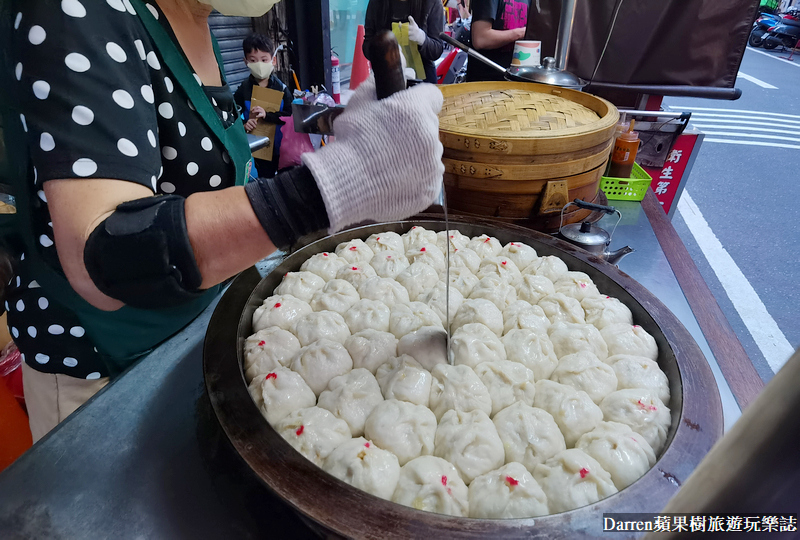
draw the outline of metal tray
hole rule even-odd
[[[721,404],[714,377],[702,353],[687,330],[667,308],[644,287],[617,268],[568,243],[528,229],[481,219],[465,221],[451,220],[450,227],[470,236],[489,234],[504,243],[518,241],[531,245],[541,255],[558,255],[570,269],[587,273],[602,292],[618,298],[631,309],[635,321],[654,337],[659,347],[658,362],[670,381],[672,421],[666,446],[654,467],[632,485],[597,503],[567,512],[529,519],[497,520],[459,518],[421,511],[377,498],[332,477],[294,450],[264,419],[248,393],[242,369],[244,340],[251,334],[252,313],[269,296],[287,271],[297,271],[304,261],[318,252],[333,251],[339,243],[385,231],[405,232],[415,225],[440,232],[446,225],[437,215],[422,215],[423,219],[363,226],[317,240],[289,255],[280,265],[262,280],[254,267],[239,276],[224,295],[211,318],[204,346],[204,372],[206,385],[217,419],[237,452],[255,474],[267,486],[302,515],[314,522],[325,535],[364,538],[483,538],[490,535],[505,538],[602,538],[602,513],[659,512],[722,434],[723,424]]]

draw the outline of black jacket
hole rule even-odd
[[[443,51],[443,43],[438,37],[443,30],[444,22],[444,13],[441,0],[423,0],[425,17],[421,19],[414,17],[418,25],[426,34],[426,42],[418,48],[424,65],[427,82],[436,84],[436,70],[434,62],[440,57]],[[363,51],[366,58],[370,59],[370,46],[371,40],[380,30],[391,30],[392,22],[391,17],[385,18],[384,14],[387,10],[382,9],[385,3],[395,0],[369,0],[365,17],[365,37],[363,45]]]
[[[287,86],[273,74],[270,76],[267,88],[275,90],[282,91],[284,95],[281,111],[286,115],[290,115],[292,110],[292,102],[293,98],[292,93]],[[248,78],[243,81],[234,93],[234,100],[241,110],[245,113],[245,102],[251,99],[253,86],[258,84],[256,80],[251,74]]]

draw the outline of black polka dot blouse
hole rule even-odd
[[[84,178],[125,180],[146,186],[154,193],[187,196],[196,192],[222,189],[234,185],[234,167],[222,144],[217,140],[169,72],[129,0],[38,0],[17,2],[21,9],[13,20],[14,79],[19,117],[31,154],[31,212],[38,251],[47,263],[59,270],[50,215],[43,186],[48,180]],[[36,370],[90,379],[108,375],[107,368],[73,312],[42,292],[23,256],[17,275],[11,285],[6,304],[10,331],[27,364]],[[226,127],[232,124],[238,115],[229,87],[203,87]],[[167,19],[153,0],[146,6],[175,39]],[[204,86],[195,73],[197,84]]]

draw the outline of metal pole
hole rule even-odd
[[[572,31],[576,6],[576,0],[562,0],[559,28],[557,37],[555,50],[556,68],[560,71],[566,70],[571,40]]]

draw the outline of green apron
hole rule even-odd
[[[54,269],[41,258],[31,224],[31,194],[26,185],[19,185],[17,191],[18,230],[24,241],[27,266],[31,277],[37,281],[46,295],[62,304],[75,313],[107,366],[110,376],[118,374],[139,358],[186,326],[210,304],[222,288],[219,284],[193,301],[167,309],[147,310],[126,306],[114,312],[102,311],[90,305],[73,290],[63,273]],[[226,130],[203,89],[195,78],[190,65],[164,28],[156,20],[141,0],[130,0],[175,80],[185,91],[194,108],[227,151],[235,167],[236,185],[241,186],[248,180],[251,166],[251,154],[241,118]],[[215,55],[221,69],[223,64],[217,43],[212,34]]]

